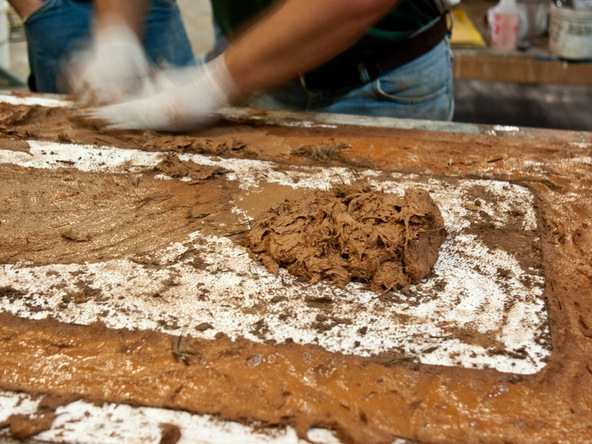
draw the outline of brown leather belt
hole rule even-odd
[[[430,27],[408,39],[390,45],[384,50],[371,57],[353,65],[334,65],[323,66],[299,77],[300,83],[305,90],[313,92],[331,91],[341,89],[351,89],[361,86],[374,80],[383,74],[406,64],[427,53],[439,44],[444,38],[448,32],[447,16],[444,15]]]

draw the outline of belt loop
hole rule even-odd
[[[306,79],[305,75],[301,74],[300,76],[299,74],[299,79],[301,86],[304,90],[308,91],[307,85],[306,83]]]
[[[454,23],[454,17],[450,9],[444,12],[444,17],[443,17],[446,22],[447,32],[448,37],[450,38],[452,34]]]
[[[366,84],[372,80],[365,64],[364,63],[360,63],[356,65],[358,72],[360,80],[362,84]]]

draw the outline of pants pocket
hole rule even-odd
[[[376,94],[384,100],[405,104],[419,104],[432,101],[448,93],[451,86],[452,67],[447,44],[443,42],[431,51],[406,65],[383,75],[375,81]]]
[[[443,41],[431,51],[406,65],[383,75],[376,80],[372,87],[372,96],[376,102],[376,108],[386,116],[388,112],[391,116],[446,121],[452,119],[454,108],[452,63],[452,55],[448,41]]]

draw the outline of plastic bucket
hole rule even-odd
[[[552,4],[550,11],[549,34],[549,50],[558,57],[570,60],[583,60],[592,58],[592,10],[580,10],[569,8],[559,8]]]

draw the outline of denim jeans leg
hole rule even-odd
[[[341,97],[330,105],[323,108],[322,112],[357,114],[363,115],[448,121],[452,119],[454,106],[453,86],[452,54],[447,38],[430,51],[412,62],[382,75],[376,80]]]
[[[27,38],[28,53],[30,69],[35,81],[36,91],[54,93],[62,92],[58,86],[58,74],[60,62],[67,54],[71,46],[88,39],[89,26],[92,9],[92,3],[76,2],[69,0],[46,0],[43,5],[26,18],[24,25]]]
[[[93,3],[70,0],[45,0],[43,4],[26,19],[24,24],[27,37],[29,63],[31,72],[34,77],[37,91],[41,92],[56,93],[66,92],[66,86],[60,82],[60,71],[62,64],[72,52],[88,46],[90,40],[93,12]],[[167,0],[154,0],[146,25],[146,31],[144,41],[145,49],[152,62],[175,66],[184,66],[194,63],[194,58],[176,2]]]
[[[176,2],[172,0],[154,0],[146,24],[146,29],[143,42],[144,47],[149,57],[152,62],[159,65],[178,66],[187,66],[195,63],[195,60],[190,43],[185,30],[180,11]]]

